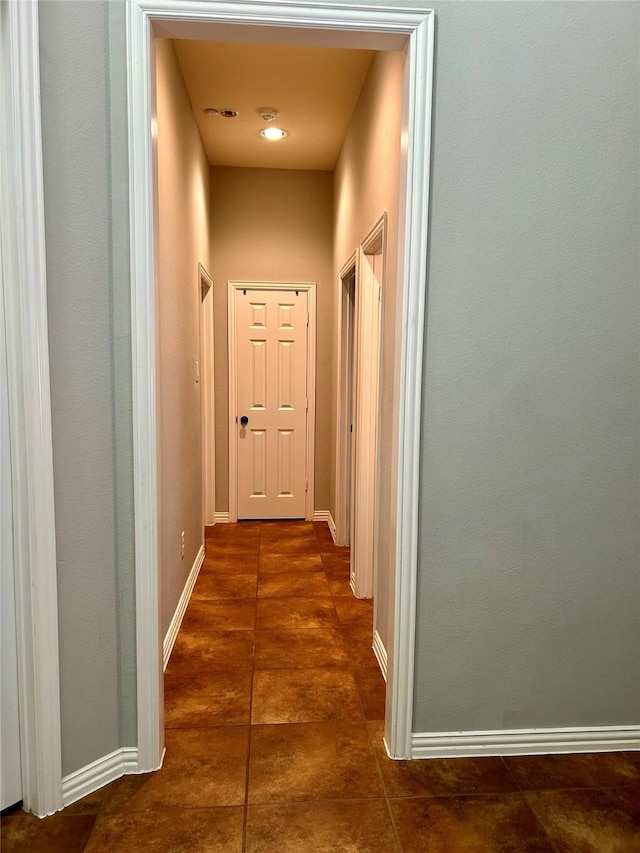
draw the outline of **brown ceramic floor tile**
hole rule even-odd
[[[244,521],[235,523],[219,523],[210,528],[207,528],[207,539],[216,540],[220,539],[227,540],[236,539],[240,541],[245,541],[248,539],[259,538],[261,531],[262,525],[260,521]]]
[[[300,576],[288,573],[282,574],[261,574],[258,588],[258,597],[329,597],[330,593],[325,572],[311,572]]]
[[[228,725],[249,724],[252,676],[250,670],[229,671],[193,671],[176,675],[167,674],[164,681],[165,691],[165,727],[170,728],[199,728],[216,725]]]
[[[188,633],[181,631],[178,636],[167,669],[168,674],[186,673],[201,669],[220,670],[251,669],[253,660],[254,631],[250,630],[238,631],[233,630],[221,631],[211,631],[204,628],[198,631],[192,630]]]
[[[275,522],[262,522],[260,533],[262,542],[303,537],[304,538],[315,537],[315,528],[313,522],[299,521],[279,521]]]
[[[244,600],[192,601],[188,607],[181,627],[180,634],[200,634],[204,631],[213,632],[217,631],[246,630],[252,630],[255,626],[255,599],[246,599]]]
[[[521,794],[496,796],[458,797],[392,800],[391,809],[404,853],[508,853],[554,853],[552,847]]]
[[[352,592],[348,575],[343,576],[337,575],[327,575],[327,580],[330,592],[331,595],[335,597],[346,597],[352,594]]]
[[[260,553],[261,557],[271,554],[283,555],[302,554],[311,554],[318,555],[318,545],[314,534],[304,535],[269,539],[261,538],[260,549]]]
[[[360,667],[354,669],[354,674],[364,714],[367,720],[384,720],[385,716],[386,694],[386,683],[378,666]]]
[[[324,667],[334,666],[345,667],[349,662],[339,629],[331,628],[287,630],[256,630],[255,669],[276,669]]]
[[[331,720],[352,720],[362,716],[358,693],[352,674],[347,669],[325,668],[321,669],[297,669],[257,671],[254,675],[251,720],[252,724],[307,722],[317,722]]]
[[[298,574],[323,571],[323,564],[320,555],[317,553],[297,554],[276,554],[274,553],[262,554],[260,560],[260,575],[264,575],[269,573],[283,574],[281,573]]]
[[[358,667],[378,666],[378,662],[372,649],[373,627],[371,626],[367,628],[343,628],[342,631],[345,647],[352,665]]]
[[[210,560],[229,558],[234,558],[239,560],[255,558],[259,554],[260,541],[259,537],[255,537],[248,539],[244,538],[240,539],[222,539],[216,540],[208,539],[206,542],[206,557]]]
[[[587,753],[583,754],[527,756],[516,756],[504,758],[507,766],[522,790],[545,790],[571,788],[584,788],[607,787],[640,783],[640,767],[634,765],[624,753]]]
[[[488,794],[500,794],[518,791],[517,786],[507,770],[501,758],[493,757],[438,759],[424,759],[408,761],[393,760],[388,757],[382,741],[384,726],[382,721],[369,722],[369,729],[385,784],[388,797],[434,797],[447,795]]]
[[[4,853],[75,853],[82,853],[88,840],[96,818],[94,814],[71,815],[60,813],[41,819],[29,814],[23,813],[1,818],[1,848]]]
[[[327,575],[331,575],[349,578],[350,572],[350,557],[348,553],[322,553],[321,557],[324,569]]]
[[[640,789],[618,788],[609,790],[602,789],[531,792],[526,794],[527,799],[558,853],[637,853],[640,849]]]
[[[249,806],[247,816],[247,853],[333,853],[346,850],[350,853],[396,853],[397,847],[386,804],[383,799],[354,801]]]
[[[342,628],[367,628],[373,636],[373,600],[369,599],[358,599],[352,595],[347,597],[334,597],[334,603],[340,624]]]
[[[122,777],[110,786],[99,816],[121,814],[131,811],[145,811],[169,808],[206,808],[220,806],[242,805],[244,801],[249,734],[249,727],[237,726],[200,729],[175,729],[165,731],[166,751],[163,767],[159,770],[148,774]]]
[[[249,803],[270,803],[330,799],[380,798],[382,794],[372,750],[363,723],[326,722],[321,723],[251,726],[251,752],[249,778]]]
[[[191,601],[206,600],[235,599],[249,599],[255,597],[257,586],[257,573],[220,575],[219,573],[204,570],[200,573],[192,594]]]
[[[269,628],[314,628],[337,627],[338,623],[336,613],[331,599],[313,598],[291,598],[287,599],[259,599],[257,605],[257,627],[262,629]]]
[[[234,576],[238,574],[257,574],[259,563],[259,553],[256,549],[256,553],[242,554],[215,554],[205,556],[201,572],[223,576]]]
[[[167,810],[148,812],[130,812],[98,818],[87,849],[87,853],[133,853],[137,851],[151,851],[157,853],[203,853],[242,853],[243,807],[227,807],[223,808]]]

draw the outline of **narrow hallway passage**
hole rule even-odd
[[[373,602],[356,600],[349,589],[349,549],[335,547],[326,523],[284,522],[250,522],[216,526],[206,541],[206,556],[166,672],[166,754],[161,771],[140,776],[125,776],[44,821],[16,810],[2,820],[2,852],[80,853],[346,853],[528,853],[628,851],[640,850],[640,753],[438,759],[408,762],[389,760],[382,744],[385,685],[371,648]]]

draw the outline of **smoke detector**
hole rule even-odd
[[[275,108],[269,107],[263,107],[258,109],[258,113],[263,120],[267,122],[271,122],[275,120],[279,112]]]

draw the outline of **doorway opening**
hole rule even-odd
[[[352,508],[354,500],[353,493],[353,425],[355,417],[355,326],[356,304],[356,273],[357,253],[354,253],[341,269],[337,334],[339,345],[339,361],[337,407],[336,479],[337,505],[334,537],[337,545],[342,546],[350,545],[352,541]]]
[[[167,2],[159,12],[143,0],[134,0],[128,7],[128,78],[130,130],[130,187],[134,388],[134,467],[136,518],[138,729],[139,771],[157,768],[162,751],[162,691],[158,623],[158,540],[156,445],[153,164],[151,70],[154,37],[232,40],[242,31],[242,40],[328,45],[406,51],[403,119],[402,174],[398,277],[398,309],[402,318],[402,334],[395,354],[400,378],[393,417],[393,491],[395,502],[389,524],[394,536],[390,547],[395,573],[393,581],[392,628],[389,640],[388,710],[384,733],[388,749],[394,757],[408,757],[411,749],[416,570],[420,387],[425,286],[430,112],[433,51],[433,15],[428,11],[333,5],[327,8],[310,2],[295,2],[281,8],[263,0],[240,5],[230,2]]]

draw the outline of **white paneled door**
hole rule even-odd
[[[235,289],[235,365],[234,369],[237,464],[237,514],[239,519],[306,518],[308,478],[308,419],[309,297],[307,289],[247,288]]]

